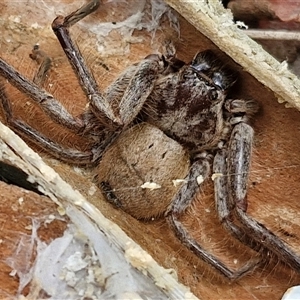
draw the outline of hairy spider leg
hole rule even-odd
[[[42,148],[56,157],[65,161],[73,162],[76,161],[80,164],[90,164],[93,158],[93,154],[92,151],[83,152],[75,149],[68,149],[53,141],[46,137],[24,122],[13,117],[11,105],[5,91],[4,83],[0,79],[0,105],[7,123],[8,125],[21,135],[29,139],[37,145],[42,147]],[[30,82],[22,76],[10,66],[0,59],[0,75],[7,79],[20,90],[23,91],[32,97],[38,103],[42,102],[41,106],[48,115],[52,116],[57,112],[57,108],[60,108],[59,113],[66,117],[63,119],[56,115],[57,118],[52,118],[55,120],[57,119],[60,124],[68,128],[70,127],[69,119],[72,124],[77,124],[77,126],[70,126],[74,129],[73,127],[80,128],[75,120],[51,95],[41,90],[34,84]],[[53,100],[47,104],[47,97]],[[55,102],[56,109],[53,109],[53,103]]]
[[[226,175],[225,176],[217,177],[214,182],[215,186],[215,196],[217,209],[220,220],[225,228],[243,243],[249,246],[250,245],[252,249],[259,250],[261,244],[270,251],[276,254],[280,259],[299,272],[300,270],[300,257],[295,253],[278,237],[262,224],[253,219],[246,214],[246,187],[249,170],[251,151],[251,147],[253,136],[253,129],[248,125],[244,123],[240,123],[234,127],[228,149],[219,151],[215,157],[214,164],[214,172]],[[241,227],[234,225],[234,221],[239,223]]]
[[[167,214],[167,218],[170,226],[174,230],[175,234],[184,245],[204,261],[208,263],[216,269],[223,275],[231,280],[235,280],[243,276],[253,270],[257,266],[258,262],[256,259],[251,262],[246,264],[238,270],[232,270],[229,268],[216,257],[204,249],[196,240],[192,238],[179,220],[180,215],[183,213],[190,204],[199,190],[199,185],[196,178],[201,174],[201,181],[207,179],[210,173],[210,164],[209,160],[205,158],[202,158],[194,162],[187,177],[185,179],[186,183],[179,190],[172,202],[172,206]]]
[[[0,57],[0,76],[1,76],[8,80],[11,84],[24,93],[30,96],[33,101],[38,104],[49,117],[57,123],[71,130],[76,133],[82,129],[83,125],[80,119],[74,117],[66,110],[62,104],[49,93],[40,88],[39,86],[32,82],[27,79],[23,76],[11,66],[2,59]]]
[[[226,159],[227,155],[226,149],[223,148],[218,151],[214,158],[213,169],[213,173],[215,174],[214,183],[214,187],[215,205],[219,220],[225,229],[232,234],[236,238],[244,244],[250,246],[253,250],[257,251],[261,251],[262,246],[251,239],[242,228],[236,225],[231,212],[234,207],[233,205],[229,205],[228,200],[229,199],[228,192],[228,179],[226,174],[228,174],[227,169]],[[231,174],[227,176],[232,176]]]
[[[74,117],[67,111],[63,105],[50,94],[43,90],[36,84],[29,81],[8,64],[4,60],[0,59],[0,74],[21,91],[29,95],[53,121],[67,128],[77,134],[85,134],[88,138],[91,130],[95,136],[95,127],[104,127],[100,125],[106,125],[108,128],[105,134],[97,133],[101,137],[96,146],[89,151],[84,152],[73,149],[68,149],[51,140],[43,135],[20,120],[14,120],[8,98],[5,93],[3,83],[1,88],[2,108],[6,116],[7,122],[19,133],[28,137],[38,145],[42,145],[42,147],[53,155],[65,161],[84,165],[93,163],[101,157],[102,153],[106,147],[117,135],[111,132],[116,129],[116,122],[118,127],[122,124],[127,124],[131,122],[138,113],[152,90],[155,80],[156,72],[159,64],[158,55],[144,60],[133,70],[128,73],[132,76],[129,81],[127,72],[114,84],[109,89],[111,96],[107,99],[111,99],[120,91],[120,86],[124,86],[124,81],[128,82],[128,86],[121,98],[120,108],[122,119],[114,115],[110,103],[103,97],[98,89],[97,84],[91,73],[86,66],[83,58],[71,39],[67,28],[94,11],[98,8],[98,1],[91,1],[66,17],[59,17],[54,20],[53,24],[53,29],[57,36],[80,82],[83,89],[91,102],[90,108],[78,117]],[[50,67],[50,60],[47,56],[35,46],[31,55],[32,59],[40,60],[40,67],[34,79],[36,83],[42,84],[46,73]],[[103,113],[109,118],[100,118]],[[94,116],[97,116],[98,122]]]
[[[84,62],[84,60],[79,50],[72,40],[70,36],[68,28],[97,9],[99,5],[99,1],[93,0],[76,11],[65,17],[60,16],[55,19],[52,24],[52,28],[81,84],[81,87],[88,97],[90,109],[99,120],[107,127],[112,129],[130,124],[135,118],[140,111],[146,100],[153,89],[158,72],[163,66],[158,56],[153,56],[147,59],[142,60],[140,64],[136,68],[136,70],[129,82],[121,99],[119,104],[119,108],[117,112],[113,110],[111,101],[109,101],[110,97],[104,97],[99,90],[95,79]]]

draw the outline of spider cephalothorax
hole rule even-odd
[[[41,66],[33,82],[29,81],[3,60],[0,58],[0,75],[21,91],[29,95],[44,111],[51,119],[75,133],[92,141],[90,149],[83,151],[67,148],[50,140],[24,122],[14,118],[8,97],[5,92],[5,86],[2,81],[0,91],[1,103],[7,123],[16,131],[62,160],[82,165],[96,165],[101,158],[118,140],[119,135],[127,129],[132,130],[132,125],[141,122],[150,123],[161,137],[165,135],[181,144],[183,151],[192,164],[179,189],[169,200],[167,204],[152,213],[151,206],[145,208],[146,215],[135,215],[142,218],[164,213],[170,225],[182,243],[205,261],[212,265],[224,275],[232,279],[240,277],[257,265],[257,260],[250,262],[237,271],[233,271],[204,249],[188,233],[178,218],[189,205],[199,190],[199,186],[213,171],[214,177],[216,207],[220,221],[226,229],[242,242],[258,250],[263,240],[263,247],[271,251],[295,269],[300,272],[300,258],[282,241],[265,227],[246,214],[247,208],[246,191],[253,136],[253,129],[247,124],[249,117],[257,111],[257,104],[253,101],[237,99],[226,99],[227,93],[236,80],[235,73],[226,68],[211,51],[199,52],[189,65],[171,56],[148,55],[145,59],[124,71],[120,76],[105,92],[101,93],[93,76],[87,67],[82,56],[70,37],[68,28],[97,9],[100,1],[93,0],[66,17],[59,16],[53,22],[52,27],[76,74],[89,102],[87,109],[79,117],[74,117],[51,95],[39,87],[40,81],[49,67],[49,58],[35,46],[32,57],[40,60]],[[109,201],[133,214],[119,195],[114,194],[112,183],[102,178],[100,173],[98,177],[99,184]],[[168,155],[163,151],[162,157]],[[153,147],[151,142],[147,148]],[[213,166],[211,171],[212,157]],[[181,171],[186,169],[185,165]]]

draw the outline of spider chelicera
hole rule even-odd
[[[2,109],[7,123],[13,130],[26,137],[61,160],[80,165],[89,165],[98,164],[103,154],[124,130],[139,122],[147,122],[180,144],[188,151],[191,166],[187,175],[178,191],[165,209],[165,216],[176,235],[185,246],[228,278],[237,279],[252,270],[260,261],[256,260],[251,261],[238,270],[232,270],[213,255],[202,248],[200,244],[191,237],[178,218],[189,205],[199,190],[199,185],[211,174],[211,166],[215,175],[214,184],[216,206],[220,222],[235,238],[257,250],[262,247],[274,253],[296,270],[300,272],[300,258],[281,240],[264,226],[246,214],[247,208],[246,191],[253,137],[253,129],[247,123],[249,119],[257,110],[257,102],[250,100],[226,99],[227,92],[236,80],[235,73],[223,66],[217,57],[210,51],[199,52],[188,65],[171,55],[161,56],[154,54],[148,56],[140,62],[128,68],[105,92],[101,93],[93,76],[85,64],[84,60],[69,34],[69,28],[83,18],[99,8],[99,0],[93,0],[67,16],[59,16],[52,22],[52,27],[79,80],[80,84],[88,99],[89,106],[80,116],[74,117],[50,94],[39,87],[40,81],[50,67],[50,59],[36,46],[31,57],[41,62],[39,70],[33,82],[29,81],[3,60],[0,58],[0,75],[21,91],[29,95],[52,120],[71,131],[94,141],[90,150],[81,151],[65,147],[52,141],[22,121],[14,118],[8,96],[5,92],[5,86],[2,81],[0,92]],[[122,201],[114,194],[109,182],[102,181],[98,184],[111,203],[122,207]],[[146,217],[151,216],[151,207]]]

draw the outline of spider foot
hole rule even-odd
[[[194,239],[190,236],[175,214],[168,215],[168,222],[174,231],[178,239],[190,250],[197,256],[204,261],[209,264],[217,270],[223,275],[230,280],[233,281],[237,280],[253,272],[262,262],[261,256],[256,256],[252,258],[245,264],[237,270],[233,270],[227,266],[218,258],[207,251]]]
[[[180,216],[190,204],[192,200],[199,191],[199,186],[210,174],[210,168],[211,156],[204,152],[197,156],[197,159],[193,164],[187,177],[185,178],[186,184],[182,186],[178,193],[177,193],[167,214],[167,219],[170,226],[179,240],[189,249],[200,258],[212,266],[230,280],[236,280],[251,272],[262,262],[260,255],[250,259],[247,263],[237,270],[233,270],[227,266],[219,259],[204,249],[196,240],[191,237],[179,220]],[[231,226],[233,232],[237,231],[236,236],[243,236],[238,227],[231,223],[229,207],[225,206],[224,201],[220,201],[218,208],[218,213],[220,209],[221,211],[222,220],[219,220],[226,225]],[[222,208],[226,209],[222,213]]]
[[[79,21],[93,12],[97,10],[100,4],[100,0],[92,0],[77,10],[65,17],[61,16],[59,16],[53,21],[52,26],[53,30],[54,30],[62,26],[66,28],[72,26]]]

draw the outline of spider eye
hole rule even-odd
[[[215,85],[221,88],[222,89],[226,88],[223,85],[224,82],[223,77],[221,73],[222,72],[214,72],[212,78],[213,81]]]
[[[222,90],[226,90],[230,88],[235,82],[237,77],[235,72],[224,66],[224,64],[218,58],[211,50],[208,50],[203,52],[199,52],[194,58],[190,64],[193,70],[197,73],[198,78],[200,78],[201,74],[209,78],[213,82],[214,86]]]
[[[228,90],[236,81],[236,73],[230,71],[225,69],[220,69],[220,70],[213,72],[212,77],[211,77],[214,84],[222,90]]]
[[[197,53],[193,60],[192,59],[191,66],[197,71],[202,72],[206,74],[214,65],[215,59],[216,61],[216,57],[214,54],[211,50],[206,50],[208,51],[205,51]]]

